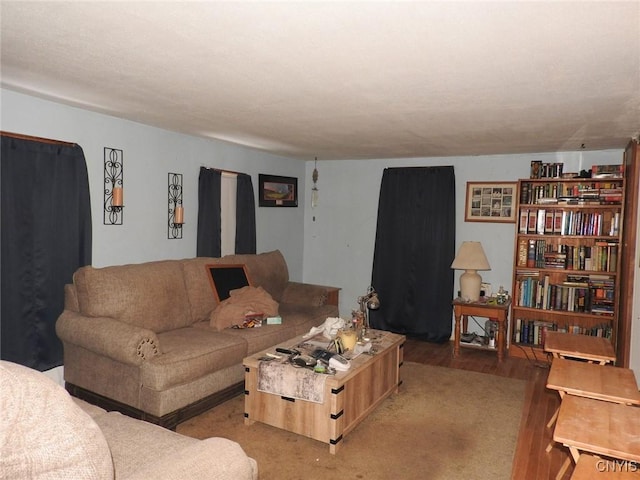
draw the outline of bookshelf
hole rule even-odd
[[[514,257],[512,319],[509,354],[518,357],[542,356],[545,333],[550,330],[605,337],[611,341],[615,349],[619,310],[622,234],[624,210],[624,189],[623,165],[593,166],[591,178],[564,178],[560,169],[550,167],[547,171],[557,177],[519,179]],[[532,162],[532,177],[537,175]]]

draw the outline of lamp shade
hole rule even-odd
[[[451,265],[451,269],[468,270],[489,270],[491,269],[486,257],[484,251],[480,242],[466,241],[461,245],[455,258]]]
[[[460,297],[467,302],[475,302],[479,300],[480,296],[482,277],[476,272],[479,270],[490,270],[490,267],[480,242],[465,241],[462,244],[454,260],[451,265],[451,269],[456,269],[465,270],[465,273],[460,276]]]

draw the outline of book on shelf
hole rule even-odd
[[[528,218],[527,233],[534,234],[536,233],[537,221],[537,211],[535,210],[529,210],[528,213]]]
[[[525,238],[520,238],[518,241],[518,252],[517,267],[527,267],[528,247],[528,240]]]
[[[545,216],[544,233],[547,234],[552,234],[554,230],[554,211],[552,210],[546,210],[545,212]]]
[[[528,209],[523,209],[520,211],[519,222],[519,233],[525,234],[528,233],[529,211]]]
[[[615,187],[613,188],[600,188],[599,192],[599,196],[601,204],[611,204],[615,205],[617,204],[621,204],[622,200],[622,187]]]
[[[567,254],[557,251],[545,251],[544,256],[544,268],[549,269],[564,269],[566,268]]]
[[[538,209],[537,214],[536,233],[540,235],[542,235],[545,233],[545,229],[546,213],[545,209]]]
[[[527,260],[526,265],[527,267],[531,268],[536,266],[536,240],[530,239],[528,242],[527,256]]]
[[[591,169],[591,174],[592,178],[623,178],[624,174],[624,164],[614,164],[612,165],[593,165]]]
[[[615,212],[612,217],[611,220],[610,225],[609,236],[618,236],[619,234],[620,220],[620,212]]]
[[[553,227],[553,233],[556,234],[560,234],[562,233],[563,219],[563,214],[564,212],[560,210],[555,210],[554,212]]]

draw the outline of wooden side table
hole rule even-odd
[[[602,365],[616,361],[616,355],[612,344],[608,339],[601,337],[551,331],[546,333],[544,348],[545,351],[552,353],[555,358],[571,358],[585,360],[591,363],[598,363]]]
[[[598,455],[602,455],[624,461],[636,463],[640,462],[640,423],[638,419],[639,411],[637,407],[608,402],[566,394],[561,404],[553,439],[557,442],[565,445],[570,449],[572,459],[578,464],[582,452],[588,452]]]
[[[567,394],[615,403],[634,405],[640,405],[640,394],[634,372],[627,368],[608,366],[604,366],[559,358],[553,360],[548,377],[546,387],[559,392],[562,399]]]
[[[460,352],[461,324],[465,333],[467,332],[468,324],[468,316],[476,316],[490,319],[498,323],[498,330],[496,340],[496,348],[499,363],[503,360],[506,347],[506,333],[508,330],[508,316],[510,301],[508,301],[504,304],[495,304],[484,301],[474,302],[466,302],[458,298],[452,301],[455,318],[454,358],[458,356]],[[476,347],[490,350],[487,347]]]

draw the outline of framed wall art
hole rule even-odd
[[[516,214],[515,203],[517,191],[517,182],[467,182],[466,200],[465,209],[465,221],[470,222],[492,222],[515,223],[516,219]]]
[[[298,207],[298,179],[295,177],[289,177],[269,175],[259,174],[259,207]]]

